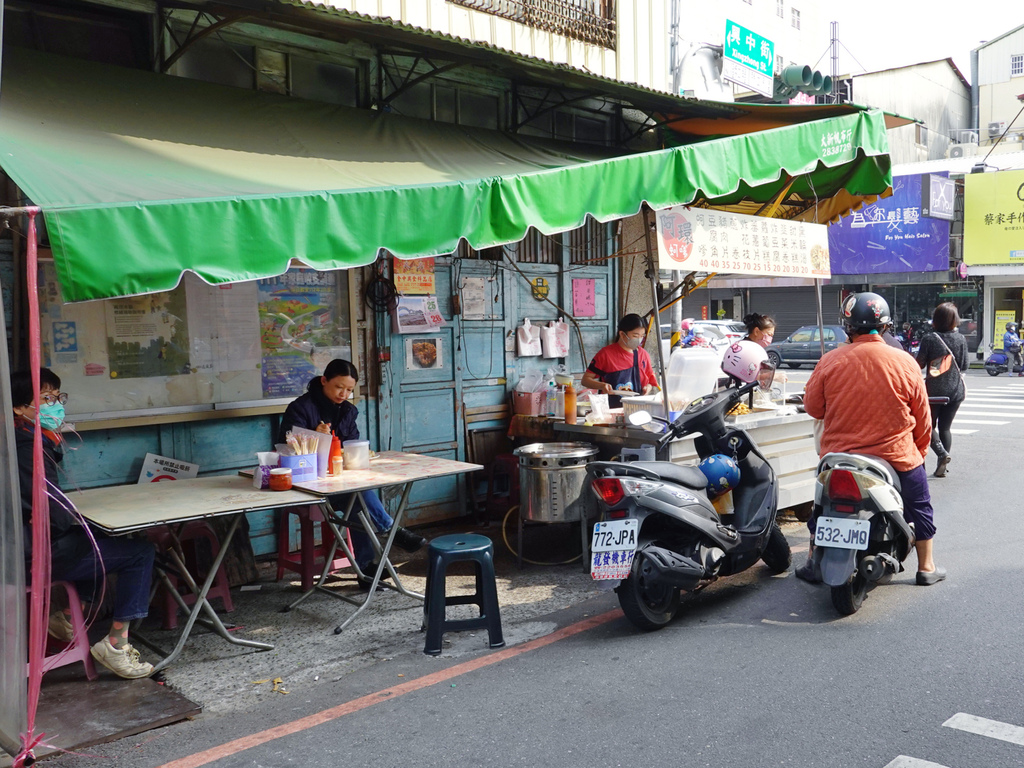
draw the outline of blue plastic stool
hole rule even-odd
[[[428,564],[424,610],[424,624],[426,631],[425,654],[438,655],[442,652],[442,637],[445,632],[487,628],[490,648],[504,648],[493,561],[493,546],[490,539],[482,535],[465,534],[442,536],[431,540],[428,551]],[[463,561],[474,562],[476,570],[475,594],[447,597],[445,591],[446,572],[449,564]],[[474,604],[480,608],[480,616],[476,618],[453,620],[446,619],[446,606]]]

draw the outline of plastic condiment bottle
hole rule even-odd
[[[564,416],[566,424],[577,424],[577,395],[572,383],[565,384],[564,399]]]
[[[340,439],[334,434],[332,438],[329,456],[328,465],[331,474],[337,474],[342,460],[342,448]]]

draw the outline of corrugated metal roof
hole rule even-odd
[[[1015,170],[1024,169],[1024,151],[1018,152],[994,153],[985,160],[985,152],[973,156],[958,158],[948,158],[914,163],[898,164],[893,166],[892,170],[893,176],[917,174],[946,171],[952,174],[963,174],[970,173],[972,168],[977,164],[984,161],[992,170]]]

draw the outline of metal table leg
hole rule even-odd
[[[226,628],[206,598],[238,527],[243,513],[239,513],[232,518],[232,522],[201,588],[196,583],[179,554],[180,543],[176,532],[171,530],[175,546],[170,549],[169,554],[181,572],[182,577],[196,596],[195,603],[190,610],[188,618],[182,630],[176,645],[168,655],[154,666],[154,671],[158,671],[173,663],[181,652],[201,612],[207,613],[208,626],[229,643],[264,650],[272,650],[274,645],[247,640],[233,636]],[[166,574],[162,574],[162,578],[176,601],[188,611],[187,605]]]
[[[400,526],[407,504],[413,482],[408,482],[403,486],[402,497],[391,528],[385,543],[382,548],[375,536],[371,535],[370,539],[380,558],[378,566],[368,592],[365,598],[354,613],[341,624],[335,628],[334,633],[339,635],[371,602],[381,581],[382,573],[386,569],[395,583],[394,590],[404,595],[423,601],[425,596],[407,589],[402,584],[390,561],[389,556],[396,533]],[[369,524],[365,510],[365,505],[363,501],[362,492],[358,492],[360,507],[359,514],[365,525]],[[372,531],[372,525],[366,529]]]

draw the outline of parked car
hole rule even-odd
[[[782,363],[792,368],[798,368],[805,364],[813,366],[821,357],[821,338],[817,324],[801,327],[783,340],[774,342],[766,348],[769,360],[777,369]],[[848,338],[844,328],[839,325],[824,325],[824,346],[826,352],[846,342]]]
[[[694,320],[694,328],[702,330],[704,336],[721,356],[731,344],[743,338],[746,334],[746,328],[742,322],[735,320]],[[669,351],[668,343],[673,331],[670,324],[661,324],[663,354],[668,355]]]

